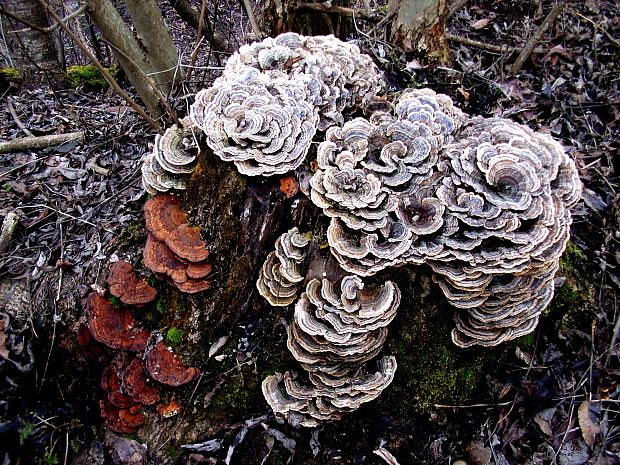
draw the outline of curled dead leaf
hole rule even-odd
[[[589,401],[583,401],[578,408],[578,415],[579,425],[584,439],[589,448],[592,449],[595,442],[596,435],[600,433],[599,418],[600,405],[593,406]]]

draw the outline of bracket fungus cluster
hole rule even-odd
[[[368,277],[390,266],[429,263],[443,292],[454,306],[468,312],[457,314],[452,339],[460,348],[473,345],[492,346],[531,332],[537,324],[538,316],[553,298],[553,277],[569,236],[570,210],[580,197],[581,185],[574,163],[552,138],[505,119],[466,118],[446,97],[425,89],[404,92],[396,106],[394,117],[383,112],[374,113],[369,120],[358,118],[344,124],[342,128],[330,128],[318,149],[317,160],[319,169],[310,181],[312,201],[331,219],[327,235],[331,251],[346,271]]]
[[[269,253],[260,271],[257,286],[259,293],[273,306],[287,306],[297,300],[298,291],[302,286],[305,277],[302,273],[303,264],[306,257],[306,250],[310,241],[307,235],[299,233],[298,228],[293,228],[276,239],[275,251]]]
[[[189,118],[180,121],[184,125],[180,128],[175,125],[166,129],[163,135],[159,134],[155,136],[153,151],[145,156],[141,167],[143,188],[149,193],[154,195],[160,192],[166,192],[172,189],[180,190],[185,189],[186,183],[195,167],[195,162],[198,151],[198,145],[195,139],[196,136],[189,123]]]
[[[144,263],[148,268],[157,273],[168,276],[173,284],[181,291],[187,293],[196,293],[210,288],[210,282],[206,277],[212,272],[212,265],[207,260],[209,253],[204,242],[200,236],[200,227],[190,226],[187,222],[187,214],[180,208],[180,198],[170,194],[160,194],[145,203],[144,210],[146,226],[149,233],[144,251]]]
[[[113,431],[120,433],[135,433],[145,420],[140,410],[143,405],[147,406],[159,403],[160,397],[158,389],[153,385],[152,380],[174,387],[187,383],[199,376],[201,371],[197,368],[184,366],[182,360],[163,343],[149,344],[151,333],[141,327],[127,308],[113,305],[110,301],[96,292],[92,292],[87,299],[88,332],[97,341],[116,351],[111,363],[102,372],[101,386],[105,393],[104,399],[100,400],[100,412],[108,427]],[[156,298],[156,291],[134,275],[132,265],[123,261],[117,261],[111,267],[107,280],[110,287],[110,293],[129,305],[142,306]],[[159,404],[157,409],[161,416],[167,418],[178,413],[180,407],[177,403]],[[81,344],[88,345],[88,338],[83,334],[78,334]],[[130,355],[129,352],[144,354],[145,361],[138,355]]]
[[[90,331],[94,339],[113,349],[120,350],[125,350],[133,352],[140,352],[144,350],[150,335],[148,331],[139,326],[138,322],[134,318],[128,309],[121,307],[115,307],[105,298],[93,291],[89,296],[87,302],[86,309],[88,316],[88,323]]]
[[[428,264],[447,299],[458,309],[452,339],[457,346],[492,346],[533,331],[539,315],[553,297],[553,278],[569,236],[571,212],[581,193],[581,185],[574,162],[552,138],[505,119],[469,117],[453,105],[452,99],[428,89],[405,90],[394,102],[389,101],[381,72],[356,46],[331,37],[309,37],[288,33],[243,47],[229,59],[223,73],[210,88],[200,91],[191,107],[187,127],[166,132],[173,142],[159,140],[143,171],[144,186],[150,193],[180,187],[194,160],[180,142],[195,128],[205,133],[207,144],[221,160],[234,162],[241,174],[268,176],[294,171],[307,157],[312,141],[319,142],[311,180],[302,189],[330,220],[326,236],[331,252],[346,275],[338,288],[328,280],[316,281],[306,266],[308,241],[294,228],[280,238],[262,268],[256,287],[272,306],[292,305],[304,283],[307,290],[296,303],[294,320],[289,328],[288,347],[307,372],[307,381],[292,373],[268,377],[263,384],[263,393],[276,413],[297,424],[309,426],[338,417],[376,396],[392,379],[396,365],[393,357],[380,358],[375,371],[368,364],[380,350],[399,301],[398,289],[390,283],[372,292],[363,290],[361,279],[391,267],[412,264]],[[189,227],[175,197],[157,195],[148,225],[149,233],[144,262],[156,272],[168,275],[179,289],[203,282],[210,269],[198,229]],[[183,255],[171,244],[190,235],[191,248],[205,255],[197,260]]]
[[[211,87],[200,91],[190,109],[190,121],[207,135],[207,143],[222,160],[234,162],[240,173],[253,176],[281,174],[295,169],[303,162],[316,132],[344,122],[343,110],[353,110],[364,99],[373,97],[384,89],[382,74],[368,56],[361,54],[357,46],[339,40],[332,36],[318,37],[306,37],[293,33],[286,33],[275,38],[244,46],[229,59],[222,75]]]
[[[105,393],[105,399],[100,400],[100,412],[108,427],[113,431],[120,433],[135,433],[144,422],[144,417],[139,411],[142,405],[152,405],[158,402],[160,398],[159,393],[148,381],[143,362],[137,357],[130,359],[126,353],[118,353],[109,366],[104,369],[101,381],[101,386]]]
[[[288,347],[293,356],[307,372],[308,381],[304,382],[296,373],[275,374],[265,379],[262,385],[263,394],[275,413],[287,419],[291,424],[310,427],[317,425],[324,421],[340,419],[346,413],[356,410],[361,404],[375,399],[392,381],[396,370],[396,359],[390,356],[381,357],[375,364],[368,363],[379,354],[387,336],[387,327],[395,316],[400,300],[400,293],[396,285],[390,281],[375,289],[365,289],[361,277],[349,275],[343,278],[339,286],[327,279],[310,281],[295,308],[294,318],[288,329]]]

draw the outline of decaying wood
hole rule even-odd
[[[55,146],[74,140],[81,140],[84,136],[84,131],[79,131],[70,133],[21,138],[8,141],[0,141],[0,153],[6,153],[24,150],[32,150]]]
[[[295,225],[302,231],[312,231],[316,226],[320,211],[310,200],[300,194],[288,199],[279,189],[279,180],[277,176],[266,178],[241,176],[234,165],[222,161],[206,148],[199,157],[198,165],[192,177],[185,195],[185,207],[191,212],[193,221],[201,226],[209,254],[209,259],[215,268],[212,291],[194,296],[192,306],[200,310],[200,318],[194,321],[190,330],[200,342],[196,346],[217,338],[214,331],[219,335],[224,334],[242,317],[269,311],[268,303],[258,293],[255,285],[259,271],[268,253],[272,251],[277,237]],[[202,357],[207,355],[204,349],[195,355]]]
[[[448,13],[446,0],[389,0],[389,11],[398,11],[392,23],[391,39],[405,50],[423,54],[428,58],[437,62],[444,63],[449,60],[449,52],[445,32],[445,27]]]
[[[526,44],[509,70],[510,74],[514,75],[519,73],[526,61],[532,53],[536,45],[540,40],[545,31],[553,24],[566,5],[566,1],[561,1],[554,6],[543,22]]]

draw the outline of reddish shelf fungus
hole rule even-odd
[[[115,307],[106,299],[93,291],[88,298],[87,307],[89,328],[94,339],[104,344],[113,349],[119,349],[137,352],[144,350],[150,333],[138,325],[138,323],[127,309],[120,307]]]
[[[145,405],[152,405],[159,401],[159,393],[155,387],[150,384],[143,362],[138,358],[134,358],[124,371],[122,375],[122,387],[135,401]]]
[[[144,251],[144,264],[154,272],[167,275],[178,289],[186,293],[194,293],[203,291],[211,287],[209,280],[205,279],[212,271],[212,266],[206,261],[209,255],[206,244],[200,237],[200,228],[191,226],[187,222],[187,214],[181,210],[179,197],[168,194],[160,194],[145,203],[144,209],[147,229],[149,233]]]
[[[150,376],[157,381],[172,386],[179,386],[187,383],[197,378],[200,374],[200,369],[193,367],[185,367],[180,357],[172,353],[168,347],[162,342],[158,342],[148,354],[146,360],[146,367]]]
[[[134,273],[133,267],[130,263],[121,260],[114,263],[110,268],[107,280],[111,294],[119,298],[125,305],[143,305],[154,301],[158,292],[143,279],[138,278]]]

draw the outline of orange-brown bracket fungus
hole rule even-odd
[[[117,408],[107,401],[101,399],[99,402],[101,416],[105,421],[109,429],[115,432],[123,434],[126,433],[128,434],[137,432],[140,426],[143,425],[145,420],[142,414],[129,408]]]
[[[200,369],[193,367],[185,367],[181,359],[177,355],[173,354],[167,346],[163,342],[159,342],[154,347],[147,355],[146,360],[146,367],[150,376],[157,381],[172,386],[179,386],[187,383],[197,378],[200,374]]]
[[[120,260],[111,265],[107,279],[107,282],[110,287],[109,289],[111,294],[119,298],[125,305],[142,305],[154,301],[157,295],[157,291],[144,280],[139,278],[134,274],[133,267],[130,263]]]
[[[211,273],[212,267],[206,260],[209,254],[205,243],[200,236],[200,228],[191,226],[187,222],[187,214],[181,210],[179,197],[169,194],[160,194],[145,203],[144,210],[147,229],[149,233],[144,251],[144,264],[153,271],[169,276],[176,287],[183,292],[194,293],[209,289],[211,285],[209,281],[204,278]]]
[[[131,363],[127,366],[122,375],[122,386],[125,391],[129,395],[136,401],[145,405],[152,405],[159,401],[159,394],[156,388],[149,384],[147,374],[143,362],[138,358],[134,358]]]
[[[106,299],[95,292],[89,295],[87,302],[88,323],[91,333],[95,339],[113,349],[118,349],[136,352],[143,351],[150,335],[148,331],[140,327],[138,323],[127,309],[120,307],[115,307]]]

